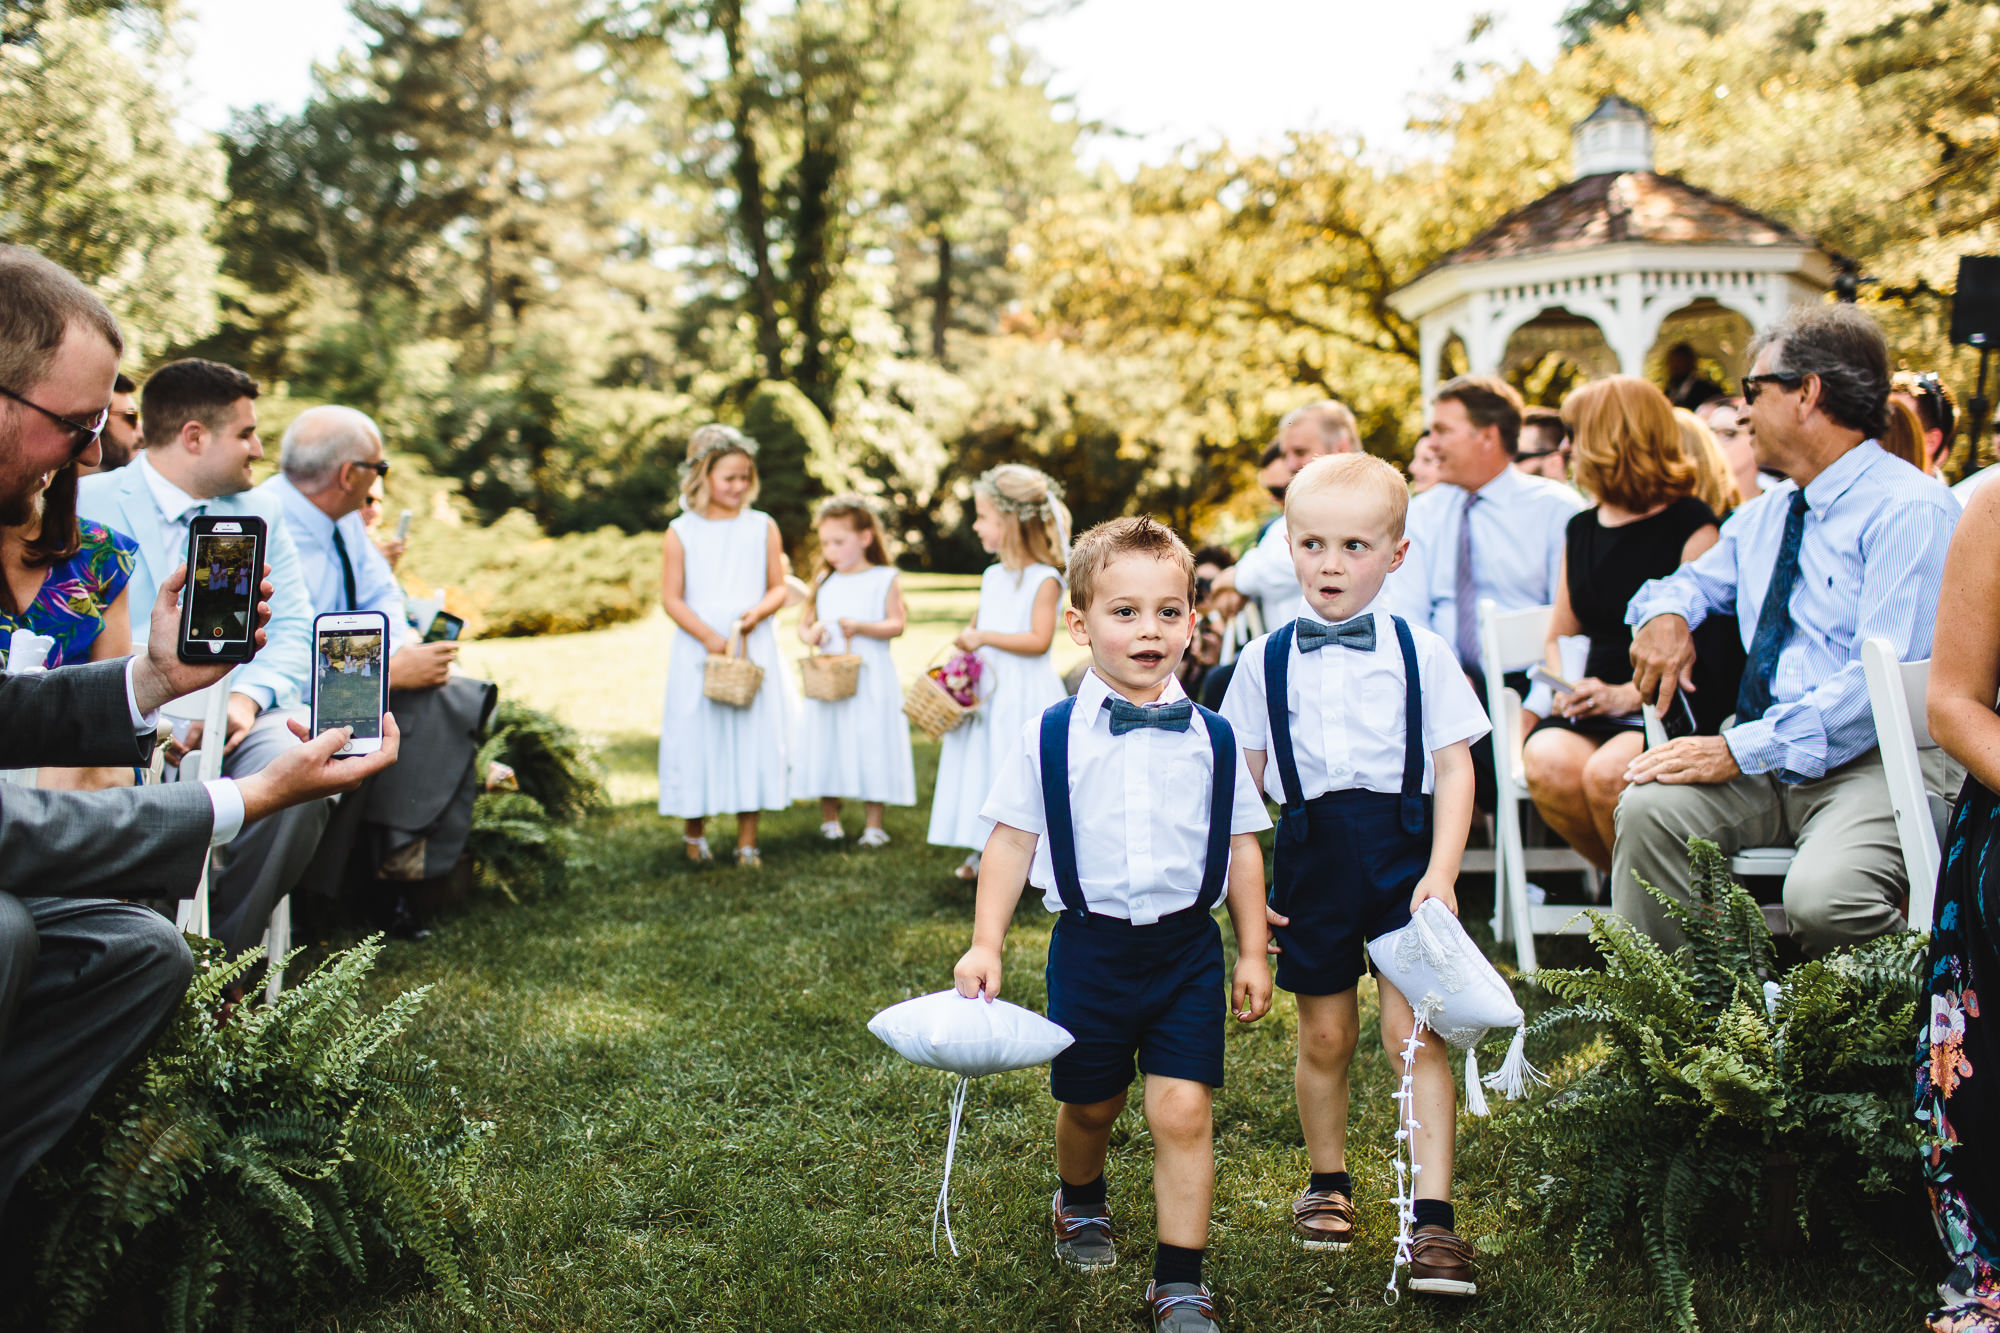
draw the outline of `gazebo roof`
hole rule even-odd
[[[1465,245],[1425,267],[1424,275],[1452,266],[1636,242],[1670,245],[1775,246],[1818,247],[1814,239],[1725,197],[1650,170],[1601,173],[1571,181],[1497,221]]]

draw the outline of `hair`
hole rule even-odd
[[[1569,437],[1569,432],[1558,410],[1542,406],[1525,408],[1522,418],[1522,429],[1540,432],[1542,448],[1559,448]]]
[[[680,495],[683,512],[701,516],[709,501],[709,479],[716,464],[729,456],[742,456],[750,462],[751,484],[744,502],[746,506],[754,502],[761,488],[761,479],[756,465],[757,443],[734,428],[716,422],[699,427],[689,438],[680,484]]]
[[[1061,502],[1062,488],[1046,474],[1028,465],[1009,463],[990,468],[973,485],[975,495],[984,495],[1002,516],[1003,533],[999,556],[1004,567],[1017,573],[1032,564],[1046,564],[1063,573],[1067,569],[1070,514]]]
[[[176,440],[187,422],[196,421],[209,430],[220,430],[232,406],[240,399],[256,399],[261,392],[258,382],[234,367],[200,358],[186,358],[160,367],[145,381],[141,402],[142,436],[148,448],[162,447]]]
[[[1361,447],[1357,421],[1352,411],[1343,403],[1331,398],[1313,402],[1291,410],[1281,418],[1272,445],[1280,447],[1284,433],[1295,424],[1310,422],[1318,428],[1329,451],[1338,451],[1344,443],[1357,450]]]
[[[57,470],[37,500],[40,517],[40,526],[36,537],[24,544],[23,563],[31,569],[49,567],[76,554],[82,545],[77,510],[79,473],[73,462]],[[10,604],[12,595],[10,590],[4,594]],[[10,608],[17,614],[26,608]]]
[[[1638,513],[1693,493],[1697,484],[1697,469],[1683,448],[1680,422],[1664,393],[1647,380],[1616,374],[1578,387],[1566,397],[1561,412],[1571,432],[1573,474],[1578,487],[1599,501]]]
[[[119,372],[115,377],[113,389],[113,393],[133,394],[138,386],[123,372]]]
[[[281,441],[281,472],[302,492],[310,494],[322,490],[346,463],[359,461],[372,451],[371,445],[382,440],[381,432],[372,419],[355,408],[325,405],[305,410],[286,428]]]
[[[1710,427],[1693,410],[1673,408],[1673,415],[1679,427],[1684,455],[1694,468],[1695,480],[1692,494],[1708,506],[1719,520],[1744,502],[1737,482]]]
[[[1816,376],[1821,382],[1820,410],[1837,425],[1875,439],[1885,431],[1889,383],[1888,348],[1879,324],[1855,304],[1796,305],[1756,337],[1749,350],[1752,363],[1768,348],[1776,348],[1770,368],[1773,373]]]
[[[1260,471],[1278,460],[1282,453],[1281,447],[1275,440],[1266,446],[1260,455],[1257,466]]]
[[[887,566],[893,563],[889,539],[874,508],[866,498],[856,493],[845,493],[826,498],[815,508],[812,521],[815,528],[832,519],[846,522],[867,539],[863,549],[864,558],[872,565]],[[816,582],[821,582],[834,572],[822,554],[820,558]]]
[[[1504,453],[1511,459],[1518,451],[1524,404],[1520,393],[1499,377],[1487,375],[1464,375],[1450,380],[1438,390],[1433,402],[1455,401],[1461,405],[1474,429],[1497,428]]]
[[[1381,505],[1381,513],[1392,540],[1402,538],[1410,498],[1406,480],[1400,470],[1385,461],[1364,453],[1347,453],[1319,457],[1309,462],[1294,478],[1286,496],[1286,512],[1288,523],[1293,507],[1300,501],[1325,491],[1351,489],[1374,492]]]
[[[26,395],[42,384],[68,331],[75,326],[99,334],[120,357],[125,345],[117,321],[101,301],[75,276],[33,251],[16,245],[0,245],[0,387]]]
[[[1918,412],[1907,403],[1891,397],[1885,405],[1886,428],[1879,437],[1880,446],[1888,453],[1921,470],[1927,469],[1927,453],[1923,422]]]
[[[1918,415],[1926,431],[1935,430],[1942,432],[1945,443],[1940,446],[1940,453],[1946,451],[1957,424],[1959,410],[1956,396],[1942,378],[1932,372],[1898,371],[1891,376],[1891,393],[1899,391],[1908,394],[1915,403]]]
[[[1196,558],[1175,531],[1146,516],[1122,517],[1097,524],[1078,537],[1069,555],[1070,604],[1080,611],[1087,611],[1095,594],[1097,581],[1108,567],[1122,556],[1137,555],[1173,565],[1183,575],[1189,606],[1193,606]]]
[[[1221,569],[1231,568],[1237,561],[1237,556],[1225,546],[1210,544],[1194,550],[1194,563],[1198,566],[1202,564],[1212,564]]]

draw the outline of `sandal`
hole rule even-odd
[[[823,839],[830,842],[844,842],[844,830],[838,820],[830,820],[822,823],[820,827],[820,834]]]
[[[686,858],[694,867],[706,867],[714,864],[714,857],[705,837],[684,837],[684,843]]]
[[[964,862],[953,872],[956,878],[965,882],[977,882],[981,858],[981,853],[975,852],[966,858]]]
[[[858,845],[865,848],[875,848],[883,846],[890,842],[890,838],[884,829],[877,827],[865,828],[858,838]]]
[[[754,846],[743,847],[739,846],[735,851],[736,862],[739,867],[752,869],[761,867],[761,858],[759,849]]]

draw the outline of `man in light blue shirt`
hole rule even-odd
[[[1759,338],[1745,386],[1759,463],[1790,478],[1732,513],[1715,547],[1671,576],[1644,584],[1628,607],[1636,686],[1663,710],[1695,659],[1689,631],[1712,614],[1736,614],[1748,654],[1734,727],[1718,737],[1686,737],[1639,755],[1617,810],[1613,866],[1613,906],[1668,946],[1680,939],[1671,921],[1638,880],[1684,898],[1689,878],[1686,840],[1700,835],[1732,854],[1745,846],[1795,846],[1782,898],[1793,933],[1814,954],[1901,929],[1908,886],[1860,659],[1864,640],[1885,637],[1905,662],[1929,657],[1943,565],[1960,506],[1941,483],[1884,452],[1872,438],[1884,423],[1889,384],[1888,348],[1872,319],[1851,305],[1798,307]],[[1936,749],[1923,754],[1926,786],[1935,796],[1948,796],[1964,772]]]
[[[158,368],[142,387],[144,450],[129,466],[79,480],[78,515],[128,534],[138,543],[128,593],[133,647],[143,652],[151,629],[147,616],[162,581],[184,562],[191,519],[197,515],[256,515],[267,522],[272,612],[265,645],[229,678],[227,736],[202,737],[200,722],[181,722],[166,755],[180,771],[186,753],[209,744],[225,746],[224,775],[236,779],[260,772],[300,744],[286,723],[306,720],[301,705],[308,691],[311,617],[295,551],[279,506],[251,489],[253,463],[263,456],[254,403],[260,386],[239,370],[207,360],[186,359]],[[229,843],[226,863],[212,884],[212,929],[233,953],[252,947],[262,938],[271,910],[299,879],[327,823],[330,802],[318,798],[246,825]]]

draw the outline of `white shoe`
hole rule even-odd
[[[832,842],[839,842],[844,841],[844,831],[839,821],[825,821],[820,826],[820,833],[823,839]]]
[[[871,827],[864,829],[858,839],[858,844],[863,847],[875,848],[887,845],[891,839],[884,829]]]

